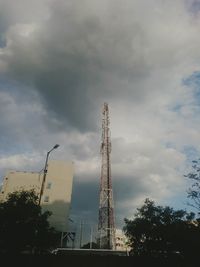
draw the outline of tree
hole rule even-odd
[[[5,202],[0,202],[0,251],[6,253],[20,253],[24,251],[33,253],[40,253],[54,246],[57,241],[58,236],[58,232],[53,228],[49,226],[48,218],[52,214],[48,211],[42,213],[41,207],[38,204],[38,197],[34,191],[34,190],[27,191],[21,190],[23,191],[17,191],[10,194]]]
[[[154,202],[148,199],[146,199],[143,206],[140,208],[138,208],[134,219],[132,220],[125,219],[125,224],[124,231],[128,238],[133,249],[133,253],[140,256],[145,255],[155,257],[171,257],[177,255],[184,257],[191,255],[198,255],[198,252],[200,244],[200,229],[199,222],[194,223],[194,213],[188,213],[183,210],[175,210],[168,206],[164,207],[160,206],[156,206]]]
[[[197,209],[200,215],[200,159],[192,161],[193,165],[192,166],[192,171],[185,175],[184,176],[192,180],[192,186],[188,189],[187,193],[187,197],[192,200],[192,204],[190,201],[188,204],[193,207]]]

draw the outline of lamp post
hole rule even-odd
[[[59,146],[57,143],[51,150],[47,152],[46,160],[44,170],[43,178],[40,192],[39,197],[39,205],[41,204],[41,200],[43,193],[45,181],[46,180],[47,168],[48,160],[50,152],[59,147]]]

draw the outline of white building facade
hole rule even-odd
[[[115,235],[116,245],[116,250],[121,251],[130,251],[131,248],[130,248],[128,244],[128,240],[127,238],[121,229],[116,229]]]
[[[42,211],[48,210],[52,212],[52,214],[49,218],[50,225],[54,227],[57,230],[63,232],[67,232],[70,206],[71,202],[72,189],[73,181],[74,167],[72,162],[58,161],[49,161],[48,164],[45,184],[43,194],[41,200]],[[39,195],[41,188],[42,181],[43,177],[43,172],[29,172],[9,171],[3,179],[3,183],[0,194],[0,200],[5,201],[9,193],[16,191],[23,190],[29,190],[34,189],[37,194]]]

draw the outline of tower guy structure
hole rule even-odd
[[[100,187],[100,191],[99,214],[99,219],[98,224],[99,236],[100,248],[111,249],[115,250],[115,225],[114,216],[113,193],[112,189],[111,168],[111,163],[110,159],[111,151],[110,129],[109,126],[110,122],[109,117],[109,111],[108,104],[104,102],[103,110],[102,115],[103,113],[102,124],[102,136],[101,151],[102,159]]]

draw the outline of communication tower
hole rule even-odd
[[[102,140],[101,147],[102,163],[101,167],[100,190],[99,214],[98,228],[99,232],[99,238],[100,248],[111,249],[115,250],[115,225],[114,216],[113,193],[112,189],[111,168],[111,163],[110,159],[111,151],[111,141],[109,123],[110,125],[109,115],[109,111],[108,104],[104,103],[102,115],[103,115],[102,120]]]

